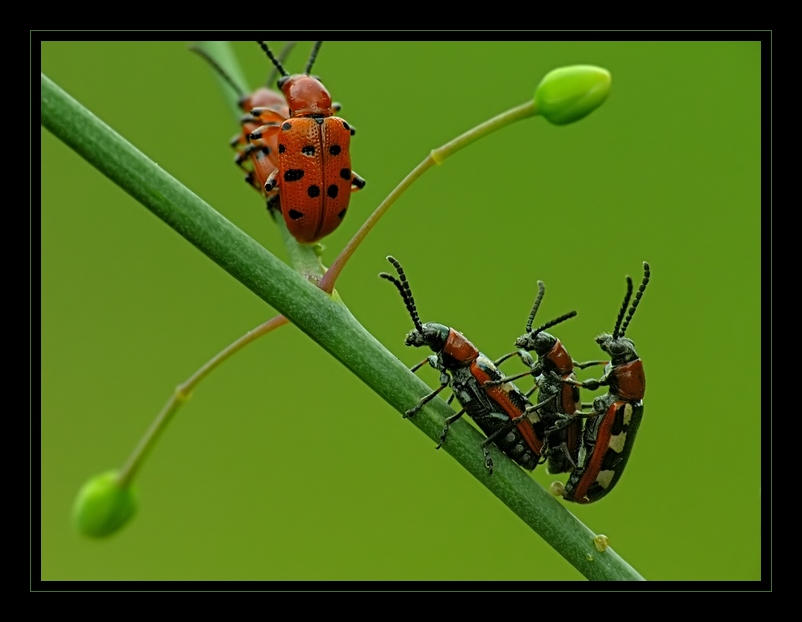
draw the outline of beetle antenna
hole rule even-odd
[[[208,52],[199,46],[194,45],[189,47],[189,50],[197,54],[207,61],[223,80],[232,87],[232,88],[241,100],[247,96],[234,81],[231,77],[217,62]]]
[[[650,267],[647,262],[643,262],[644,276],[637,292],[633,300],[626,319],[621,327],[620,336],[623,337],[639,303],[641,298],[650,279]]]
[[[620,326],[633,292],[633,283],[631,277],[627,275],[626,279],[627,281],[627,292],[625,296],[623,304],[619,312],[613,333],[613,337],[614,339],[618,338]]]
[[[257,42],[281,74],[281,75],[285,77],[288,75],[282,66],[280,62],[273,54],[265,42],[261,41],[257,41]]]
[[[569,319],[577,315],[577,311],[571,311],[557,318],[546,323],[542,326],[531,332],[532,335],[536,335],[542,331],[552,327]]]
[[[383,272],[379,274],[380,277],[390,281],[397,287],[403,299],[412,319],[416,329],[422,333],[423,329],[410,288],[403,269],[399,262],[393,256],[387,256],[387,260],[394,266],[398,273],[399,277],[398,279],[391,275]]]
[[[305,72],[306,76],[310,74],[312,67],[322,43],[322,41],[316,41],[312,49],[309,60],[306,67]]]
[[[295,41],[287,41],[278,55],[278,59],[280,63],[284,62],[296,43]],[[276,74],[278,71],[278,67],[275,67],[268,77],[265,84],[269,88],[271,88],[276,78]]]
[[[537,281],[539,290],[528,319],[525,332],[528,333],[532,332],[531,329],[533,321],[542,300],[545,292],[545,284],[539,280]]]

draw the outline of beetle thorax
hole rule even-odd
[[[258,107],[268,107],[276,109],[286,106],[285,98],[278,92],[263,87],[258,89],[246,99],[246,103],[241,103],[241,107],[248,110]]]
[[[298,74],[281,79],[278,84],[285,96],[290,110],[290,115],[296,117],[327,117],[333,115],[331,96],[323,84],[315,77],[302,74]]]
[[[444,359],[449,361],[448,367],[467,365],[474,361],[480,354],[477,348],[461,333],[451,328],[449,331],[447,339],[442,352]]]

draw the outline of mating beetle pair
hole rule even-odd
[[[550,473],[570,472],[567,485],[556,487],[565,500],[588,504],[603,498],[618,482],[629,458],[642,415],[645,380],[642,363],[631,340],[624,335],[650,279],[650,266],[644,261],[644,277],[627,315],[633,289],[631,277],[627,277],[628,289],[612,334],[600,334],[595,341],[611,358],[601,379],[579,382],[572,369],[607,363],[603,361],[574,362],[559,340],[543,331],[576,315],[575,311],[563,315],[534,330],[531,326],[545,291],[542,281],[524,333],[514,344],[520,349],[494,363],[457,331],[442,324],[421,322],[404,272],[398,260],[387,257],[398,273],[398,278],[386,273],[379,274],[394,284],[400,292],[415,326],[406,338],[405,345],[430,347],[435,353],[414,368],[413,372],[427,362],[440,372],[440,386],[422,399],[404,415],[410,417],[449,385],[463,409],[446,420],[438,448],[445,442],[449,426],[466,412],[488,437],[481,443],[488,469],[492,474],[492,461],[487,447],[492,442],[523,468],[531,469],[548,460]],[[506,378],[496,365],[516,354],[530,367],[530,372]],[[539,393],[539,402],[533,405],[511,380],[533,374]],[[578,387],[594,390],[602,386],[609,386],[609,392],[594,399],[591,412],[581,412]],[[537,353],[537,360],[532,359],[529,350]]]

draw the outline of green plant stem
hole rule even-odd
[[[343,304],[300,276],[169,175],[42,74],[41,81],[41,118],[45,127],[254,293],[277,310],[343,364],[401,414],[431,390],[366,331]],[[480,446],[483,436],[467,422],[457,421],[450,429],[448,442],[442,447],[581,573],[591,580],[643,580],[641,576],[610,548],[599,554],[593,543],[594,534],[526,473],[492,446],[495,471],[488,476]],[[443,400],[431,400],[411,421],[436,444],[446,417],[454,412]]]
[[[184,403],[189,400],[194,389],[202,380],[223,362],[238,351],[253,341],[277,328],[285,325],[289,322],[284,316],[278,315],[252,330],[225,348],[206,363],[183,383],[177,386],[171,397],[160,412],[125,464],[118,476],[118,484],[122,487],[130,485],[140,467],[171,419]]]
[[[514,122],[537,115],[537,111],[534,101],[529,101],[492,118],[468,131],[438,148],[432,150],[428,156],[405,177],[368,218],[338,256],[318,284],[324,291],[331,292],[337,279],[347,263],[367,235],[403,192],[428,169],[441,163],[453,154],[477,140]]]

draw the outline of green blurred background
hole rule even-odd
[[[596,64],[612,72],[612,94],[601,108],[577,124],[557,128],[538,118],[520,122],[476,143],[423,176],[375,228],[339,280],[338,290],[358,320],[410,366],[423,355],[402,345],[412,323],[395,289],[377,277],[391,253],[405,265],[423,320],[451,324],[494,359],[508,351],[524,328],[539,278],[548,285],[539,320],[577,309],[579,316],[554,330],[578,360],[600,357],[592,337],[613,327],[629,273],[638,282],[643,259],[651,262],[652,280],[629,330],[648,371],[645,417],[626,473],[613,493],[595,505],[569,508],[648,580],[755,580],[760,578],[760,43],[754,42],[324,42],[315,69],[358,131],[351,144],[354,169],[367,180],[340,229],[326,240],[329,263],[370,212],[427,153],[471,127],[528,99],[548,70],[571,64]],[[577,572],[461,467],[300,331],[288,326],[249,346],[203,383],[169,428],[138,477],[141,510],[125,530],[105,541],[86,540],[72,528],[69,508],[86,478],[122,464],[175,387],[220,349],[276,313],[53,136],[42,128],[42,271],[41,560],[43,580],[582,580]],[[243,182],[227,141],[238,129],[208,65],[187,50],[189,42],[43,42],[42,71],[210,205],[282,258],[284,249],[257,193]],[[232,44],[252,88],[262,83],[271,66],[253,41]],[[292,72],[303,68],[311,43],[303,42],[286,63]],[[532,476],[544,486],[557,478],[538,468]],[[436,387],[436,373],[426,368],[421,376]]]

